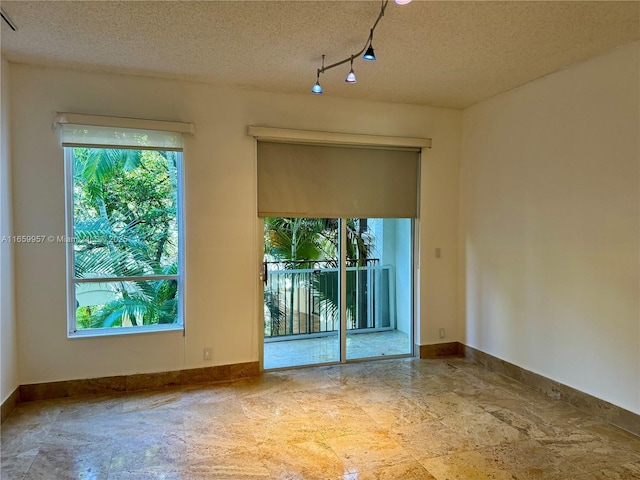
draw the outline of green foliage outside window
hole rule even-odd
[[[73,148],[73,201],[74,251],[76,299],[76,329],[135,326],[174,323],[178,321],[178,279],[153,280],[153,276],[178,275],[178,220],[177,215],[178,153],[169,151]],[[81,280],[103,278],[104,282],[86,282]],[[126,277],[146,277],[130,279]]]
[[[301,218],[267,217],[264,220],[264,253],[290,271],[291,289],[288,296],[265,287],[264,294],[264,303],[269,313],[269,329],[274,331],[293,332],[294,314],[294,288],[307,279],[309,275],[298,275],[295,270],[306,269],[316,269],[317,261],[322,263],[324,269],[317,269],[309,286],[313,294],[337,320],[340,307],[339,303],[338,272],[333,270],[339,268],[339,223],[337,218]],[[345,218],[346,234],[346,258],[348,267],[355,267],[357,271],[347,271],[346,286],[346,302],[347,316],[353,328],[357,327],[356,321],[358,317],[366,321],[366,297],[362,295],[360,305],[356,302],[357,276],[361,276],[360,283],[365,291],[367,271],[358,269],[366,266],[374,249],[375,240],[367,224],[367,219]]]

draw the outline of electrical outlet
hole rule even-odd
[[[445,330],[444,328],[440,328],[439,331],[439,337],[440,339],[444,339],[445,337]]]
[[[441,248],[435,248],[435,258],[440,258],[441,256]]]
[[[210,347],[205,347],[203,350],[203,359],[206,361],[210,361],[212,358],[212,352]]]

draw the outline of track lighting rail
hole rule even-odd
[[[367,60],[375,60],[375,56],[372,44],[375,29],[384,15],[389,2],[389,0],[381,0],[381,6],[379,14],[372,27],[368,38],[364,46],[360,51],[349,56],[344,59],[326,66],[324,65],[325,55],[322,55],[322,66],[317,69],[317,73],[316,82],[311,91],[315,94],[322,94],[323,92],[319,82],[320,75],[331,69],[350,62],[351,66],[351,69],[345,80],[348,83],[356,83],[356,78],[353,69],[353,62],[354,58],[358,57],[364,53],[363,58]],[[402,5],[410,2],[412,0],[396,0],[397,3]]]

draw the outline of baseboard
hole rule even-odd
[[[461,349],[462,345],[458,342],[448,342],[444,343],[416,346],[419,353],[419,358],[424,359],[430,359],[462,356],[463,354]]]
[[[93,394],[107,394],[137,391],[167,387],[226,381],[259,375],[260,371],[259,362],[251,362],[166,372],[117,376],[22,385],[19,388],[19,401],[24,402]],[[2,414],[4,420],[5,408],[3,403]]]
[[[636,414],[598,398],[535,373],[476,349],[462,344],[458,344],[461,353],[468,359],[490,370],[518,381],[538,391],[545,393],[551,397],[569,404],[583,411],[603,419],[609,423],[636,435],[640,436],[640,415]]]
[[[0,424],[4,422],[14,410],[20,401],[20,396],[19,387],[12,392],[4,402],[2,402],[0,409]]]

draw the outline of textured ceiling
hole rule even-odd
[[[3,8],[19,28],[15,33],[2,24],[2,52],[10,61],[73,67],[199,81],[271,91],[309,93],[322,53],[330,64],[361,49],[381,6],[379,1],[164,1],[154,2],[132,1],[2,1]],[[415,1],[403,7],[391,2],[375,33],[374,44],[378,60],[372,63],[357,58],[353,65],[359,82],[355,85],[344,84],[348,64],[330,71],[320,78],[326,95],[463,108],[561,68],[640,38],[640,2],[553,2]]]

